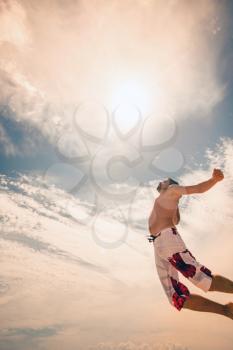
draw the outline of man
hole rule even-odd
[[[197,294],[191,294],[187,287],[179,281],[178,271],[181,273],[195,285],[204,291],[217,291],[227,293],[233,293],[233,282],[230,280],[220,275],[213,275],[211,271],[197,260],[187,248],[176,227],[180,220],[179,207],[178,209],[179,199],[184,195],[199,194],[205,192],[211,188],[218,182],[224,179],[224,175],[220,169],[214,169],[210,179],[193,186],[182,186],[170,178],[159,183],[157,189],[160,194],[155,201],[154,206],[149,218],[149,241],[153,241],[155,257],[155,262],[159,278],[170,303],[179,311],[183,308],[199,311],[217,313],[233,319],[233,302],[223,305],[203,297]]]

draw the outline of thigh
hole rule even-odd
[[[178,271],[168,260],[164,259],[159,255],[157,253],[155,249],[155,262],[158,275],[160,281],[170,304],[176,307],[180,311],[185,301],[190,294],[190,293],[187,287],[179,281]]]
[[[212,282],[212,278],[213,278],[211,270],[197,260],[190,251],[186,247],[186,249],[182,251],[174,252],[171,256],[167,257],[167,261],[178,271],[181,273],[195,285],[199,288],[206,292],[208,291]]]

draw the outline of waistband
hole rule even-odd
[[[163,231],[165,231],[169,229],[173,231],[172,232],[173,234],[177,234],[178,232],[176,227],[169,227],[167,228],[166,228],[160,231],[157,235],[153,235],[151,234],[147,236],[147,238],[149,242],[153,242],[155,239],[161,235]]]
[[[155,236],[150,234],[150,235],[147,236],[147,238],[149,242],[153,242],[157,237],[161,235],[161,232],[159,232],[159,234]]]

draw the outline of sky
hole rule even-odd
[[[233,53],[232,2],[208,0],[187,1],[181,0],[124,0],[94,1],[84,0],[30,1],[0,0],[0,233],[1,260],[0,289],[1,314],[0,319],[0,349],[7,350],[48,349],[55,348],[74,350],[200,350],[217,349],[230,350],[233,341],[231,320],[215,314],[195,312],[186,309],[179,312],[168,303],[156,272],[152,245],[145,239],[148,233],[148,218],[157,195],[156,188],[158,180],[171,177],[186,185],[192,185],[210,178],[215,167],[222,169],[225,179],[203,195],[183,196],[180,204],[181,218],[178,230],[193,255],[213,272],[232,279],[232,239],[233,137],[233,75],[232,59]],[[192,291],[222,303],[231,302],[230,295],[215,292],[205,293],[180,276],[181,281]]]

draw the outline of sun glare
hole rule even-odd
[[[149,100],[149,91],[147,91],[146,87],[141,84],[132,81],[128,81],[128,82],[123,83],[116,87],[112,97],[112,103],[116,106],[122,104],[133,105],[138,109],[142,110],[142,112],[146,109],[148,108]]]
[[[135,125],[140,117],[144,118],[143,117],[150,112],[151,106],[151,92],[146,87],[146,86],[135,81],[127,81],[120,84],[114,88],[111,99],[111,104],[113,108],[114,112],[114,116],[117,122],[119,127],[123,129],[129,129]]]

